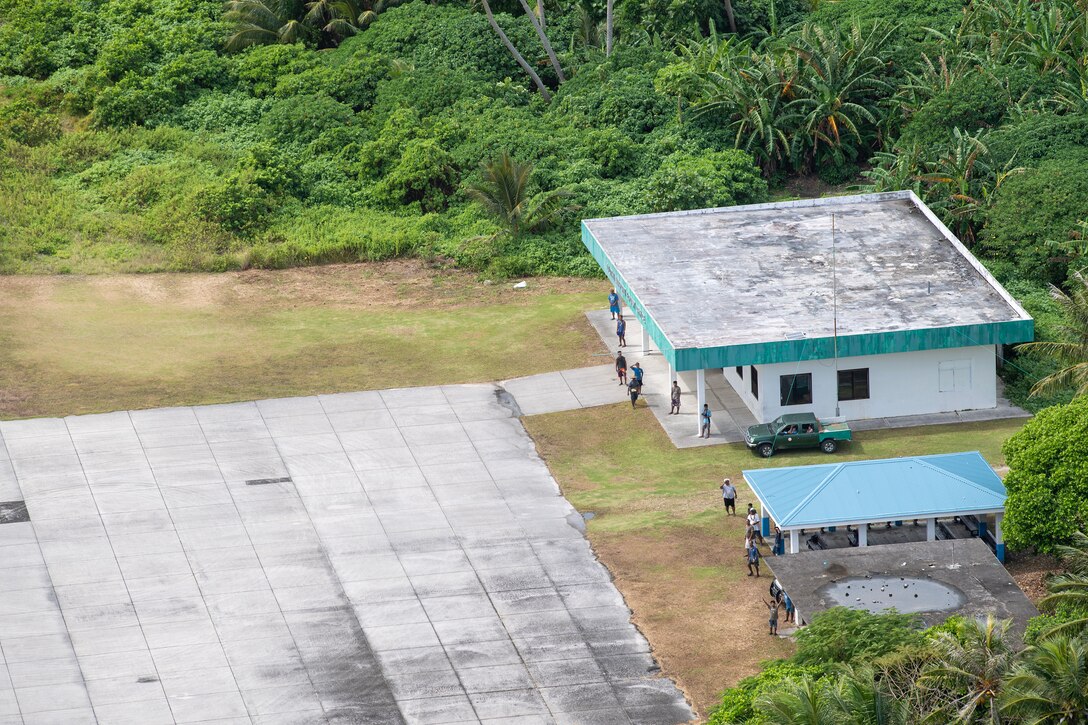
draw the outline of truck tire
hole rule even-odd
[[[774,453],[774,446],[770,443],[761,443],[757,448],[759,455],[765,458],[771,457]]]
[[[828,454],[835,453],[837,446],[836,440],[828,438],[821,442],[820,447],[822,451]]]

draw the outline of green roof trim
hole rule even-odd
[[[678,371],[793,362],[834,358],[836,341],[832,337],[806,338],[705,348],[691,348],[675,349],[634,291],[618,271],[587,226],[582,222],[582,240],[588,250],[672,367]],[[998,322],[842,336],[838,337],[838,357],[849,357],[986,345],[1009,344],[1034,340],[1034,322],[1031,318]]]

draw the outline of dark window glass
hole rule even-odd
[[[855,369],[853,370],[843,370],[838,372],[838,400],[843,401],[869,399],[869,369]]]
[[[811,373],[794,375],[785,375],[780,377],[781,405],[786,406],[808,404],[812,403],[812,388]]]
[[[759,399],[759,393],[758,374],[757,370],[754,366],[750,366],[751,374],[750,381],[751,379],[751,392],[754,398]]]
[[[738,375],[742,380],[744,376],[743,373],[743,366],[736,366],[735,369],[737,375]]]

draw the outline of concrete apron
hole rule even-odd
[[[706,371],[706,400],[712,413],[711,436],[708,440],[698,436],[699,426],[695,371],[684,371],[674,376],[667,361],[660,352],[651,347],[648,351],[644,349],[642,327],[630,310],[625,310],[624,317],[628,321],[626,338],[629,344],[623,349],[629,368],[637,362],[645,371],[645,384],[642,396],[673,443],[679,448],[686,448],[744,441],[744,430],[757,421],[722,375],[713,371]],[[593,310],[586,313],[588,319],[614,357],[619,349],[614,322],[607,310]],[[673,378],[678,380],[682,391],[680,415],[670,415],[671,400],[670,391]]]

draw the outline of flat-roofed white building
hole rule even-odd
[[[821,417],[877,418],[996,408],[1000,345],[1033,340],[1033,320],[983,266],[911,191],[669,213],[586,220],[582,224],[583,241],[642,325],[645,337],[662,352],[675,374],[693,370],[699,409],[704,404],[706,372],[723,376],[760,422],[772,420],[782,413],[812,412]]]

